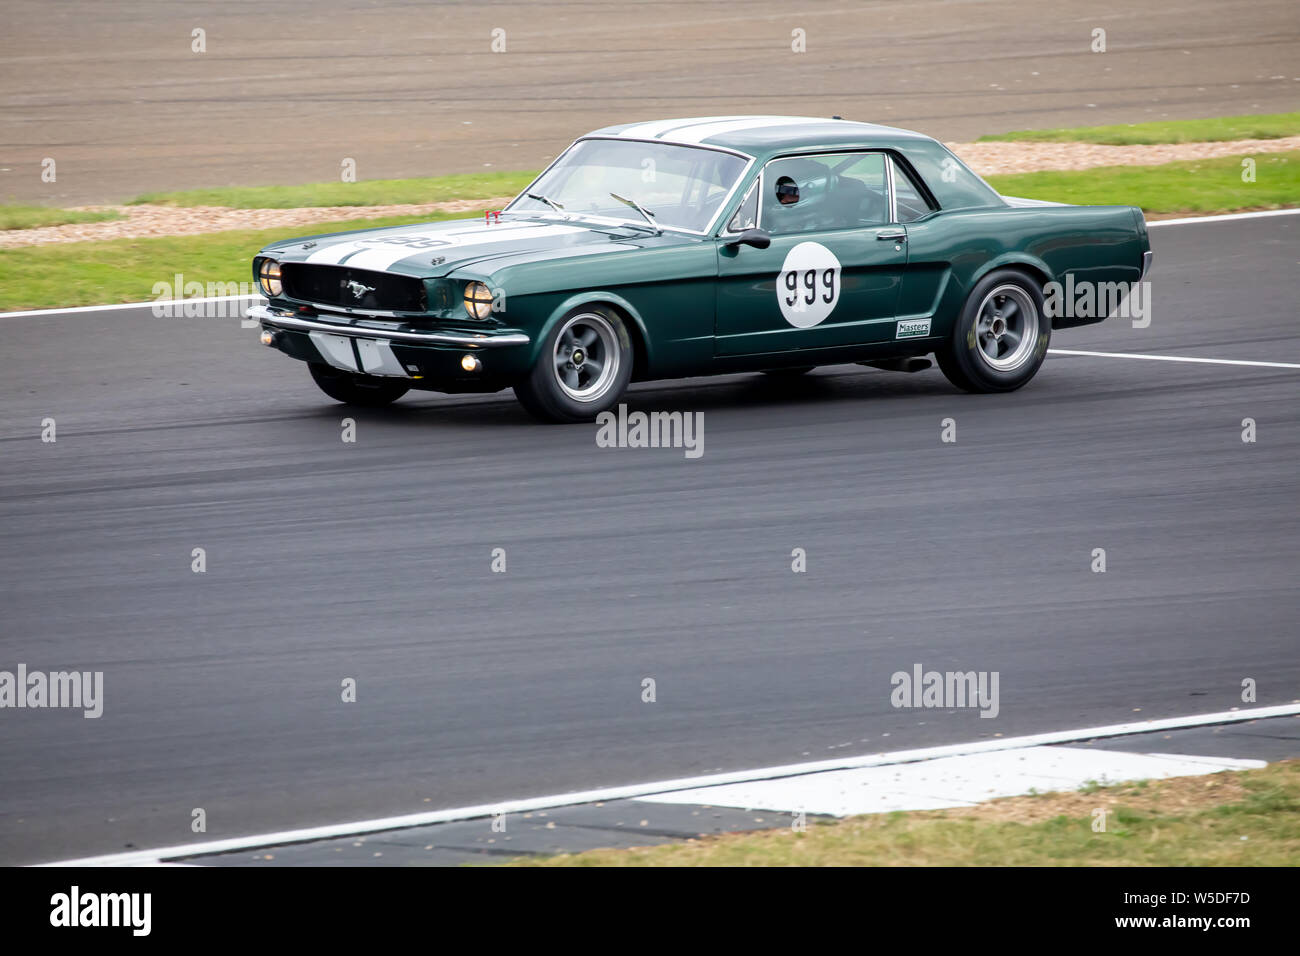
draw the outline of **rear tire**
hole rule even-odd
[[[978,393],[1005,392],[1018,389],[1032,379],[1044,360],[1051,336],[1051,322],[1045,315],[1043,294],[1039,283],[1025,273],[1017,270],[998,270],[981,279],[971,291],[946,342],[935,353],[940,369],[952,384],[961,389]]]
[[[620,400],[632,376],[634,357],[633,345],[625,323],[612,309],[595,306],[580,306],[561,319],[546,337],[536,363],[526,379],[513,387],[515,395],[527,411],[541,421],[553,423],[591,422],[600,412],[608,410]]]
[[[401,380],[350,373],[327,365],[310,362],[309,370],[314,381],[325,394],[339,402],[361,407],[381,407],[392,403],[409,391],[410,386]]]

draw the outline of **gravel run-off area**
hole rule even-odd
[[[113,210],[126,218],[103,222],[72,224],[0,232],[0,248],[108,239],[190,235],[242,229],[292,229],[322,222],[395,216],[416,216],[437,212],[464,212],[471,214],[503,206],[512,196],[487,199],[377,206],[308,207],[289,209],[238,209],[200,206],[190,207],[155,205],[78,207],[91,210]],[[1118,146],[1071,142],[995,142],[946,144],[981,175],[1033,172],[1040,170],[1079,170],[1101,166],[1156,165],[1169,162],[1300,149],[1300,135],[1281,139]]]

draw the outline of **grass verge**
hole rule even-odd
[[[1115,204],[1140,206],[1148,214],[1194,213],[1201,214],[1290,207],[1300,203],[1300,151],[1257,154],[1248,158],[1255,160],[1255,182],[1242,182],[1244,156],[1176,162],[1152,166],[1116,166],[1074,171],[1044,171],[986,177],[992,186],[1004,195],[1059,201],[1074,204]]]
[[[0,311],[146,301],[152,299],[155,282],[172,282],[175,273],[182,273],[187,281],[222,283],[251,281],[251,259],[262,246],[279,239],[292,238],[292,230],[281,228],[264,230],[236,230],[193,236],[122,239],[0,249]],[[302,226],[305,235],[461,217],[460,214],[437,214],[428,216],[363,219]]]
[[[875,866],[908,865],[1029,866],[1137,865],[1166,866],[1293,866],[1300,862],[1300,759],[1256,770],[1091,788],[1087,792],[1048,794],[1003,799],[968,809],[875,815],[811,824],[803,834],[787,829],[704,837],[687,843],[623,850],[595,850],[584,853],[513,861],[514,866]],[[1106,809],[1106,832],[1093,831],[1094,810]]]
[[[1247,115],[1191,120],[1167,121],[1044,130],[1024,130],[980,137],[979,142],[1016,141],[1061,142],[1083,142],[1107,145],[1143,145],[1257,139],[1274,139],[1300,135],[1300,112],[1274,114]]]
[[[200,282],[248,282],[252,256],[266,243],[291,236],[293,229],[227,231],[193,236],[110,240],[0,249],[0,311],[150,300],[154,282],[170,281],[175,271]],[[1078,204],[1128,204],[1140,206],[1150,215],[1185,213],[1199,214],[1286,207],[1300,203],[1300,151],[1256,155],[1256,183],[1242,183],[1241,156],[1143,167],[1107,167],[1078,171],[1051,171],[988,177],[991,184],[1003,194]],[[300,227],[304,235],[383,225],[461,218],[468,214],[445,213],[416,217],[353,220]],[[503,187],[495,181],[483,189],[490,193]]]
[[[113,220],[124,218],[121,214],[110,211],[98,211],[94,212],[26,205],[14,205],[2,204],[0,208],[0,230],[30,229],[39,227]]]
[[[145,194],[129,204],[158,204],[178,206],[218,206],[232,208],[291,208],[329,206],[358,206],[416,204],[457,200],[487,199],[517,194],[535,178],[536,172],[490,172],[410,179],[379,180],[351,183],[335,182],[285,186],[230,187]]]

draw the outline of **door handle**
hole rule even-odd
[[[876,238],[883,241],[905,241],[907,237],[906,231],[886,231],[884,232],[878,232]]]

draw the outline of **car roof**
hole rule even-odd
[[[792,149],[841,148],[848,146],[887,146],[933,140],[921,133],[881,125],[831,118],[751,115],[684,118],[625,124],[606,127],[589,133],[589,137],[611,137],[658,141],[676,144],[714,146],[733,150],[760,158],[776,152]]]

